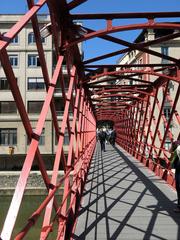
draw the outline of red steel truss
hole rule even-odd
[[[68,3],[64,0],[41,0],[37,1],[27,0],[29,11],[5,34],[0,36],[0,61],[8,81],[30,144],[3,228],[1,234],[1,240],[7,240],[11,238],[33,162],[36,156],[42,177],[47,188],[47,196],[38,208],[32,214],[14,239],[23,239],[31,229],[41,215],[44,215],[43,227],[39,230],[40,239],[47,239],[53,230],[54,225],[58,223],[58,229],[56,239],[69,239],[75,225],[77,212],[80,202],[91,159],[96,143],[96,122],[102,120],[112,120],[117,133],[117,143],[174,187],[174,175],[169,166],[168,159],[170,155],[169,151],[165,149],[164,144],[167,138],[172,142],[174,138],[171,128],[172,122],[179,132],[180,117],[177,110],[180,90],[180,60],[172,56],[167,56],[147,47],[180,37],[180,23],[162,22],[163,18],[173,18],[180,17],[180,12],[117,13],[81,14],[73,14],[69,12],[87,0],[73,0]],[[33,131],[29,117],[7,53],[7,49],[13,38],[26,26],[30,20],[32,24],[42,71],[47,92],[35,131]],[[58,145],[54,161],[52,179],[48,177],[43,158],[39,148],[39,140],[50,108]],[[56,63],[52,78],[49,74],[41,38],[37,14],[45,3],[49,10],[51,20],[50,25],[50,33],[53,39],[54,49],[56,56]],[[96,37],[120,45],[120,50],[92,58],[83,62],[77,44]],[[134,30],[138,29],[171,29],[179,31],[149,41],[132,43],[110,35],[112,33]],[[142,64],[122,64],[118,65],[92,64],[96,61],[101,60],[124,53],[129,53],[133,50],[137,50],[145,54],[147,60]],[[60,84],[64,101],[64,112],[62,121],[59,125],[56,113],[54,98],[54,92],[58,81]],[[105,29],[94,30],[74,23],[75,20],[105,20]],[[139,18],[143,19],[144,23],[114,26],[113,19],[136,19]],[[63,145],[66,126],[69,134],[69,147],[67,158],[65,155]],[[66,91],[62,68],[62,64],[66,64],[69,81],[68,91]],[[172,108],[168,118],[164,115],[163,108],[167,100]],[[167,63],[149,63],[149,56],[154,56],[160,59],[165,59]],[[65,175],[58,180],[58,171],[61,163]],[[173,97],[169,94],[169,86],[173,83],[175,87],[175,93]],[[61,201],[57,193],[63,185],[63,196]],[[121,82],[125,79],[136,83],[131,85]],[[71,107],[74,119],[70,122],[69,111]],[[161,163],[162,159],[167,163],[165,168]],[[161,19],[159,23],[157,19]]]

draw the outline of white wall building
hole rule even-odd
[[[42,105],[46,95],[46,91],[38,56],[34,35],[31,23],[28,23],[13,40],[7,50],[20,91],[32,126],[35,127],[37,122]],[[5,167],[9,169],[18,167],[23,160],[29,146],[26,134],[17,109],[1,64],[0,65],[0,160],[1,170]],[[51,166],[51,158],[56,150],[56,144],[50,110],[49,111],[39,143],[40,152],[44,155],[44,159],[46,160],[47,166]],[[42,39],[42,41],[49,75],[51,78],[53,70],[53,50],[52,35]],[[0,31],[2,35],[5,33],[20,19],[21,15],[0,15]],[[61,120],[62,118],[64,108],[62,98],[62,94],[57,85],[56,91],[54,95],[58,119]],[[50,16],[42,14],[38,16],[39,25],[40,29],[46,24],[50,22]],[[14,153],[11,157],[11,161],[5,160],[9,153],[9,147],[14,147]],[[65,146],[68,142],[68,136],[65,136]],[[64,74],[67,73],[65,69]]]
[[[141,52],[137,50],[132,51],[124,55],[118,60],[117,64],[147,64],[170,63],[170,61],[145,53]],[[152,45],[149,47],[145,47],[165,55],[171,56],[178,59],[180,58],[180,37],[174,39]],[[158,29],[154,30],[150,29],[148,30],[143,30],[140,34],[135,41],[135,43],[150,41],[163,36],[177,32],[172,29]],[[180,131],[180,128],[176,118],[174,116],[172,121],[171,128],[174,140],[176,140]],[[174,100],[178,85],[178,83],[172,82],[170,80],[169,87],[169,91],[170,97]],[[146,74],[135,76],[133,77],[135,78],[149,82],[153,81],[158,77]],[[169,118],[171,110],[171,105],[167,98],[164,106],[163,113],[167,120]],[[140,82],[131,80],[125,78],[118,81],[117,80],[117,84],[127,84],[131,85],[136,84],[141,84]],[[165,125],[162,117],[159,128],[163,136],[165,127]],[[161,103],[164,94],[163,93],[163,88],[160,88],[158,94],[158,98]],[[170,148],[171,142],[168,136],[166,139],[165,148],[168,149]],[[159,110],[156,105],[154,116],[158,117]],[[156,138],[155,146],[160,146],[160,141]],[[133,67],[130,69],[143,69],[147,69],[144,67]],[[176,108],[177,112],[180,108],[180,100],[177,104]],[[154,126],[152,122],[152,131]],[[121,68],[117,68],[117,70],[119,69]]]

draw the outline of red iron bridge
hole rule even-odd
[[[165,145],[168,139],[170,143],[179,138],[179,131],[180,117],[178,112],[180,87],[180,61],[178,57],[157,51],[153,47],[180,37],[180,23],[166,20],[180,18],[180,12],[92,13],[72,13],[75,8],[83,4],[87,0],[41,0],[37,1],[27,0],[28,10],[6,33],[0,35],[0,62],[7,79],[26,133],[30,143],[8,212],[1,230],[0,240],[18,239],[29,239],[28,234],[37,223],[39,218],[43,216],[43,223],[39,231],[39,240],[50,239],[53,232],[53,239],[159,239],[180,239],[180,215],[172,211],[177,199],[175,189],[174,172],[170,167],[169,160],[171,153]],[[8,47],[12,41],[31,20],[33,28],[37,50],[47,93],[34,131],[29,116],[8,55]],[[37,159],[39,168],[47,190],[47,194],[41,204],[27,219],[18,234],[13,237],[13,231],[25,191],[28,178],[35,158]],[[48,176],[43,157],[39,147],[39,140],[44,127],[48,111],[51,111],[52,119],[57,140],[57,149],[53,163],[52,178]],[[93,58],[84,60],[78,47],[85,41],[89,41],[95,38],[119,46],[119,50],[112,52],[99,56],[95,54]],[[106,152],[101,152],[100,145],[96,138],[96,128],[110,121],[117,133],[115,146],[106,143]],[[52,77],[49,73],[41,38],[43,30],[52,35],[55,58],[55,64]],[[161,30],[169,32],[152,39],[137,39],[131,42],[116,36],[112,33],[130,32],[134,30],[152,31],[156,33]],[[121,62],[117,64],[92,64],[98,61],[122,54],[129,56],[136,53],[143,55],[143,61],[135,62]],[[58,121],[54,98],[57,82],[61,87],[64,103],[64,109],[62,121]],[[51,22],[42,29],[39,28],[38,13],[45,4],[49,12]],[[66,155],[63,145],[66,127],[68,131],[69,140],[68,153]],[[68,90],[63,75],[63,66],[66,66],[68,75]],[[97,23],[103,20],[104,27],[94,27],[94,19]],[[64,174],[59,180],[58,173],[61,164]],[[92,28],[86,27],[86,20],[92,20]],[[170,110],[167,115],[164,110],[167,102]],[[70,121],[70,108],[74,117]],[[59,192],[63,188],[63,195],[61,198]],[[129,19],[128,25],[125,21],[114,21]],[[173,95],[170,93],[173,84]],[[83,21],[83,24],[76,24]]]

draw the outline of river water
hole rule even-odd
[[[42,202],[45,197],[46,196],[31,196],[25,195],[22,202],[20,211],[16,222],[14,231],[12,236],[13,240],[15,235],[24,227],[27,222],[28,219],[32,214],[38,207]],[[0,196],[0,230],[2,230],[2,228],[5,218],[8,209],[11,201],[12,196]],[[42,217],[40,217],[34,226],[30,229],[28,233],[24,239],[27,240],[35,240],[39,239],[41,226],[42,226]],[[57,229],[55,229],[50,235],[48,239],[55,239]],[[42,215],[43,217],[43,213],[44,213],[43,211]]]

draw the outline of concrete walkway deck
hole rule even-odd
[[[98,144],[93,157],[89,173],[79,214],[76,230],[72,238],[80,240],[84,239],[93,240],[99,240],[104,239],[112,240],[117,239],[121,240],[125,239],[134,240],[149,239],[174,240],[180,239],[180,214],[172,212],[176,202],[176,192],[162,180],[136,160],[125,151],[119,147],[114,147],[107,145],[106,152],[101,152]]]

